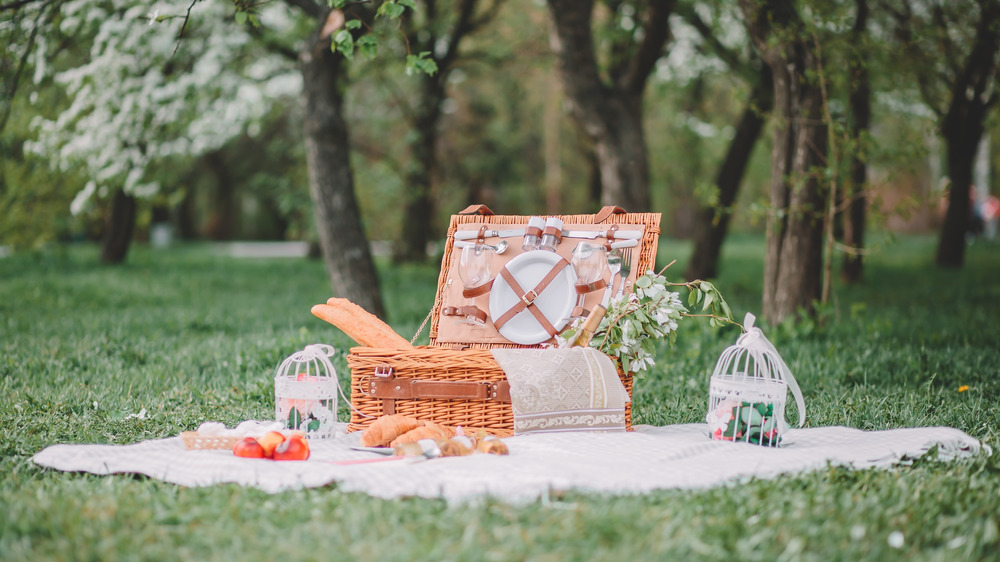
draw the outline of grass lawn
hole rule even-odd
[[[309,343],[326,342],[342,350],[334,364],[346,380],[346,336],[308,313],[312,304],[323,302],[331,294],[322,263],[304,260],[240,260],[215,256],[207,246],[185,246],[159,251],[137,246],[124,267],[101,267],[94,247],[78,247],[0,260],[0,560],[150,559],[577,560],[687,559],[764,560],[996,560],[1000,551],[1000,454],[944,463],[930,455],[894,469],[853,471],[835,467],[802,475],[699,491],[666,491],[640,496],[609,497],[569,494],[550,503],[513,507],[494,501],[454,507],[428,500],[384,501],[327,487],[272,495],[231,485],[191,489],[133,476],[98,477],[41,470],[29,460],[40,449],[55,443],[126,443],[175,435],[208,419],[229,423],[273,416],[273,371],[282,358]],[[957,273],[933,267],[933,238],[903,238],[870,259],[862,287],[835,286],[836,300],[822,311],[820,323],[769,328],[766,332],[795,373],[806,397],[809,426],[843,425],[869,430],[940,425],[956,427],[1000,450],[1000,244],[971,246],[966,267]],[[715,330],[689,319],[674,349],[662,349],[656,369],[635,384],[635,423],[666,424],[702,421],[707,401],[707,379],[720,352],[738,336],[734,329]],[[415,332],[432,301],[438,267],[393,267],[381,265],[390,324],[407,337]],[[720,286],[738,318],[760,306],[763,249],[761,238],[732,238],[725,250]],[[658,261],[687,257],[689,244],[664,240]],[[128,416],[146,409],[145,420]],[[683,262],[668,270],[680,275]]]

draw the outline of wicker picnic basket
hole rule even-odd
[[[513,420],[509,388],[505,375],[490,353],[491,348],[540,347],[513,343],[491,330],[455,331],[453,320],[443,321],[455,296],[454,280],[457,276],[453,266],[460,251],[455,245],[456,231],[500,229],[527,225],[531,216],[496,215],[482,205],[470,207],[451,217],[430,325],[430,345],[403,350],[360,347],[350,349],[346,360],[351,372],[351,402],[353,406],[349,431],[362,430],[381,415],[397,413],[450,426],[460,426],[472,430],[483,429],[500,437],[513,434]],[[638,242],[632,253],[632,271],[626,280],[631,281],[654,266],[660,230],[660,213],[628,213],[617,207],[606,207],[598,214],[557,216],[568,227],[597,231],[601,241],[614,242],[616,233],[631,229]],[[633,374],[622,370],[619,364],[619,375],[628,393],[632,395]],[[510,259],[519,255],[521,239],[511,240]],[[631,409],[629,403],[626,407],[626,427],[631,429]],[[596,292],[591,298],[601,299]]]

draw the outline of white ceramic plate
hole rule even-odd
[[[572,266],[567,264],[533,302],[556,330],[561,330],[568,322],[576,301],[575,283],[577,278]],[[558,255],[549,251],[535,250],[517,256],[507,263],[506,268],[524,291],[531,291],[562,258]],[[550,339],[549,335],[529,310],[525,309],[509,320],[498,330],[501,335],[512,342],[524,345],[531,345],[541,343]],[[516,293],[501,275],[497,275],[491,288],[489,306],[491,320],[498,318],[521,300],[521,295]]]

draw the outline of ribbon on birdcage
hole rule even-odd
[[[748,312],[745,317],[744,324],[745,333],[740,336],[735,345],[727,349],[720,358],[716,368],[716,372],[727,372],[744,349],[752,358],[755,376],[762,378],[771,378],[768,373],[761,372],[770,365],[776,370],[775,377],[786,382],[796,402],[799,416],[798,427],[803,426],[805,421],[805,405],[801,391],[792,373],[773,345],[764,335],[760,329],[754,326],[755,316]]]

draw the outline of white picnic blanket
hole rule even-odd
[[[788,430],[779,449],[708,440],[706,424],[686,424],[660,427],[638,426],[632,433],[543,433],[506,438],[510,456],[478,455],[417,461],[395,461],[345,465],[331,463],[351,459],[378,458],[377,454],[352,450],[361,433],[339,434],[333,440],[311,441],[312,457],[307,461],[277,461],[237,458],[228,450],[186,450],[179,436],[127,445],[52,445],[32,457],[38,465],[64,471],[81,471],[97,474],[136,473],[184,486],[207,486],[225,483],[253,486],[269,492],[336,484],[339,490],[361,492],[385,499],[412,496],[459,502],[491,496],[517,504],[547,498],[550,493],[571,490],[597,493],[630,494],[662,489],[699,489],[754,478],[766,478],[824,468],[829,464],[856,468],[885,467],[921,456],[936,445],[941,460],[970,456],[987,447],[960,430],[944,427],[917,428],[867,432],[842,426]]]

